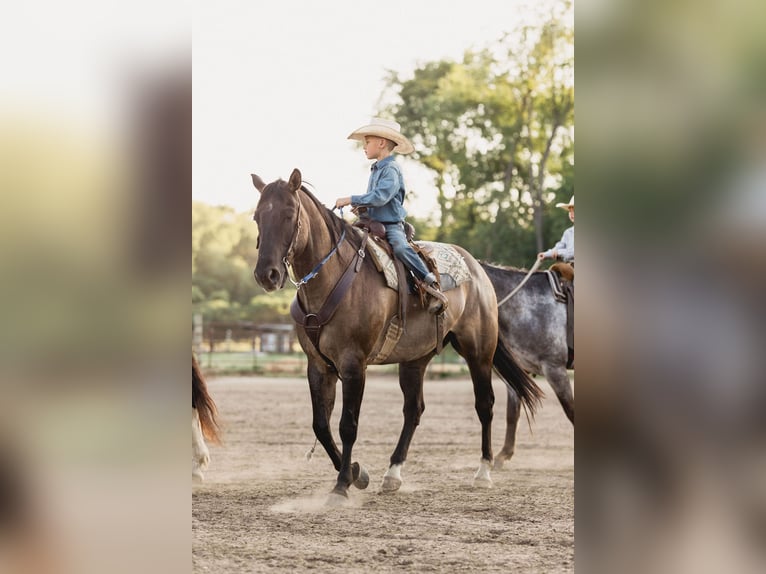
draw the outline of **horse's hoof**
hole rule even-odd
[[[192,472],[192,482],[195,483],[201,483],[204,481],[204,477],[203,473],[199,470],[196,470]]]
[[[493,470],[502,470],[504,465],[505,459],[503,458],[497,457],[499,458],[496,458],[493,464]]]
[[[341,493],[334,491],[328,495],[326,502],[326,506],[335,508],[347,506],[349,503],[349,499],[347,493]]]
[[[381,492],[394,492],[398,491],[402,484],[402,480],[398,478],[390,476],[384,476],[383,481],[381,487]]]
[[[368,471],[363,467],[359,464],[359,470],[358,475],[354,481],[353,484],[355,487],[361,490],[365,489],[369,486],[370,479]]]
[[[493,484],[491,479],[483,477],[475,477],[472,485],[476,488],[481,488],[488,489],[492,488]]]

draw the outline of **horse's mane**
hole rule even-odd
[[[353,226],[324,205],[318,199],[305,185],[301,185],[301,190],[312,202],[316,206],[317,210],[325,223],[333,239],[333,241],[336,245],[345,229],[347,239],[358,248],[359,241],[354,241],[357,235],[353,230]]]
[[[480,264],[489,266],[506,271],[513,271],[527,273],[529,270],[525,268],[521,268],[513,266],[504,265],[496,263],[483,260],[479,260]]]

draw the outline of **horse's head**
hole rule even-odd
[[[302,183],[302,177],[299,169],[294,169],[288,181],[278,180],[266,185],[257,175],[252,174],[253,185],[262,193],[253,216],[259,230],[258,247],[258,258],[254,272],[255,280],[268,292],[282,288],[287,277],[287,265],[292,259],[300,226],[300,215],[301,205],[298,193]]]

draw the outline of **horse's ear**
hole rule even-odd
[[[289,186],[292,191],[296,191],[301,188],[302,182],[302,176],[300,171],[296,167],[292,172],[289,179]]]
[[[262,192],[265,186],[265,184],[261,178],[257,175],[255,174],[251,174],[251,177],[254,185],[260,193],[261,192]]]

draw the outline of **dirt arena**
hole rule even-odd
[[[502,470],[492,472],[494,487],[488,490],[471,487],[480,459],[480,425],[473,407],[472,385],[469,378],[425,382],[425,410],[402,473],[403,485],[397,494],[380,494],[379,487],[402,425],[402,397],[395,377],[370,375],[367,382],[354,458],[369,469],[371,484],[365,491],[352,488],[348,507],[327,508],[324,503],[337,475],[320,444],[310,462],[304,456],[314,443],[308,387],[304,379],[222,378],[208,380],[210,391],[217,403],[224,432],[225,446],[210,446],[212,462],[203,484],[192,486],[193,571],[217,573],[272,572],[538,572],[553,573],[574,571],[574,431],[544,378],[536,380],[547,395],[530,430],[522,414],[515,456]],[[493,439],[494,452],[501,450],[505,429],[505,386],[499,379],[494,384],[496,399]],[[332,416],[337,441],[338,404]]]

